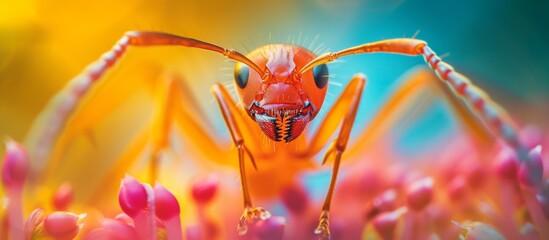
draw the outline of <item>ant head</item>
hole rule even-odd
[[[235,68],[234,75],[235,84],[239,97],[251,118],[257,122],[267,137],[275,141],[282,141],[289,142],[297,138],[302,133],[306,126],[317,114],[323,103],[327,90],[329,74],[326,64],[320,64],[300,74],[299,70],[316,57],[313,53],[306,49],[298,46],[278,44],[262,46],[245,56],[264,71],[260,74],[250,68],[247,64],[237,63]]]

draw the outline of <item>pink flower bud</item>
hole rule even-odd
[[[47,215],[44,219],[44,230],[47,235],[56,239],[72,239],[76,237],[81,227],[80,220],[86,215],[77,215],[73,213],[67,212],[54,212]]]
[[[123,223],[126,224],[130,225],[133,224],[133,219],[131,217],[124,213],[121,213],[117,214],[114,218],[114,219]]]
[[[68,183],[63,183],[57,190],[54,194],[53,199],[53,205],[56,210],[61,211],[67,210],[73,199],[73,191],[72,186]]]
[[[212,200],[215,195],[217,191],[218,185],[218,179],[215,175],[211,175],[202,179],[193,185],[192,190],[192,196],[194,200],[197,204],[205,204]]]
[[[284,234],[285,222],[285,218],[276,216],[268,219],[259,221],[255,224],[254,229],[255,236],[257,240],[281,240]]]
[[[392,239],[394,238],[395,230],[397,224],[399,220],[406,211],[402,208],[400,208],[394,211],[382,213],[375,217],[372,223],[374,228],[380,236],[384,239]]]
[[[284,205],[290,212],[297,214],[303,213],[306,209],[308,207],[309,201],[307,194],[303,188],[298,186],[290,186],[283,189],[281,194],[281,198]]]
[[[396,205],[397,195],[397,193],[395,189],[391,189],[382,193],[380,196],[373,200],[373,202],[374,206],[375,206],[383,211],[389,211],[394,209]]]
[[[29,157],[26,151],[23,146],[16,142],[12,140],[8,140],[6,144],[6,150],[4,158],[2,165],[2,182],[6,188],[21,188],[23,185],[28,173],[30,166],[30,162]]]
[[[98,228],[87,234],[85,239],[94,240],[92,239],[113,240],[128,240],[139,239],[138,235],[133,227],[117,220],[107,219],[102,222],[102,226]]]
[[[372,205],[367,208],[366,214],[366,218],[367,220],[371,219],[380,213],[393,210],[395,208],[396,204],[397,194],[396,190],[392,189],[391,189],[384,192],[379,196],[374,199],[371,204]]]
[[[428,205],[431,200],[433,193],[433,179],[429,177],[430,178],[425,178],[415,182],[410,185],[407,192],[407,200],[408,206],[412,209],[417,211],[421,210]]]
[[[6,225],[10,233],[12,239],[23,239],[25,233],[23,227],[24,222],[23,219],[23,205],[22,194],[23,188],[29,169],[29,158],[24,148],[19,144],[12,140],[8,140],[6,144],[6,150],[3,163],[2,162],[1,177],[5,193],[9,200],[6,207],[7,214],[5,223],[10,223]]]
[[[147,207],[147,192],[143,185],[131,176],[127,176],[122,180],[121,187],[119,194],[119,202],[120,206],[125,213],[129,216],[133,218],[143,210]]]
[[[498,176],[503,179],[511,180],[515,180],[517,175],[518,165],[518,160],[515,152],[509,149],[502,149],[501,151],[496,158],[496,169],[495,169]]]
[[[451,200],[454,201],[458,201],[464,198],[466,194],[467,188],[467,183],[464,177],[462,176],[456,176],[450,183],[447,188],[448,194]]]
[[[180,211],[180,207],[178,202],[174,195],[161,185],[157,183],[154,188],[155,200],[155,213],[158,218],[162,220],[166,221],[174,217],[179,217]]]
[[[534,188],[539,187],[543,179],[543,166],[541,152],[542,148],[538,144],[538,146],[530,151],[526,160],[522,162],[519,168],[519,179],[522,184],[527,187]]]

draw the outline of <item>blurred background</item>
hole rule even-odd
[[[507,108],[520,123],[534,123],[548,131],[549,106],[549,31],[548,2],[541,0],[524,1],[512,0],[465,1],[403,0],[331,1],[325,0],[279,1],[208,1],[199,3],[187,0],[133,1],[103,0],[94,1],[26,0],[0,0],[0,137],[8,136],[20,141],[24,139],[32,123],[51,97],[67,82],[108,49],[128,30],[152,30],[165,31],[199,39],[244,52],[270,42],[298,42],[323,51],[340,49],[367,42],[399,37],[412,37],[418,31],[418,38],[426,40],[438,54],[484,89],[497,101]],[[132,84],[135,79],[149,75],[141,72],[146,70],[129,66],[142,66],[178,68],[208,113],[210,120],[219,128],[224,127],[208,89],[213,82],[230,82],[233,64],[221,56],[197,50],[183,50],[163,49],[153,51],[137,50],[127,55],[119,65],[125,76],[112,79]],[[355,72],[363,72],[368,76],[369,82],[360,111],[367,118],[372,115],[401,75],[414,66],[423,64],[423,59],[400,56],[379,54],[348,57],[329,66],[335,81],[344,85]],[[330,91],[335,97],[341,89],[333,86]]]

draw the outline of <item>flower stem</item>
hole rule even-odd
[[[143,210],[139,213],[133,218],[134,222],[134,226],[137,233],[140,238],[140,239],[147,240],[155,240],[153,231],[149,222],[150,215],[148,211]]]
[[[12,239],[23,239],[24,235],[23,226],[24,226],[23,221],[23,217],[22,194],[22,188],[13,188],[8,190],[9,196],[8,209],[8,213],[9,231]]]
[[[173,217],[167,221],[165,221],[167,233],[167,240],[182,240],[182,235],[181,222],[179,216],[175,217]]]

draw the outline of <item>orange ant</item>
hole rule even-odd
[[[245,169],[245,159],[247,155],[256,169],[255,158],[269,159],[276,156],[286,159],[311,158],[325,147],[335,132],[336,138],[324,154],[323,165],[329,158],[334,157],[333,172],[315,233],[324,238],[329,238],[329,211],[342,155],[346,149],[366,81],[365,76],[357,73],[345,88],[310,140],[301,136],[308,123],[312,121],[322,107],[327,90],[329,76],[326,64],[344,56],[356,54],[381,52],[405,55],[421,55],[436,74],[456,95],[461,97],[466,104],[497,137],[503,140],[520,152],[524,152],[524,148],[517,139],[517,131],[507,114],[480,89],[464,76],[453,70],[451,66],[440,59],[424,41],[411,38],[390,39],[361,45],[334,52],[329,52],[318,56],[303,47],[287,44],[274,44],[260,47],[247,55],[209,43],[198,40],[160,32],[131,31],[127,33],[106,53],[73,81],[72,92],[76,99],[90,88],[125,52],[128,46],[165,46],[172,45],[197,48],[220,53],[230,59],[237,61],[234,73],[234,79],[239,99],[243,108],[239,108],[223,85],[215,84],[212,90],[232,138],[233,143],[237,147],[243,196],[244,210],[237,227],[239,234],[244,235],[248,229],[247,224],[258,218],[264,219],[269,217],[270,213],[264,209],[253,205],[250,194],[248,178]],[[261,136],[260,131],[270,139],[276,151],[261,151]],[[73,105],[58,107],[68,115],[72,111]],[[166,144],[165,139],[153,151],[157,152]],[[63,120],[55,119],[55,126],[59,126]],[[287,147],[290,142],[296,147]],[[153,163],[153,180],[155,175]],[[423,81],[417,84],[428,84]]]

